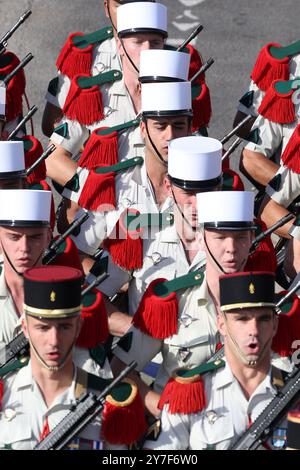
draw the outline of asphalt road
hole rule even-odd
[[[300,13],[300,0],[250,0],[160,0],[169,7],[170,42],[175,43],[188,36],[197,23],[201,22],[204,27],[197,40],[197,46],[205,60],[211,56],[215,59],[215,63],[207,74],[207,82],[210,87],[213,107],[213,115],[209,132],[212,137],[221,138],[231,127],[238,100],[246,90],[251,70],[258,52],[262,45],[270,41],[279,42],[285,45],[298,39],[298,28]],[[44,106],[44,96],[49,81],[55,74],[55,61],[59,51],[70,32],[79,31],[89,32],[98,29],[107,23],[100,0],[0,0],[1,36],[13,25],[21,14],[29,7],[34,12],[29,19],[15,34],[9,43],[9,48],[23,58],[30,50],[36,58],[27,66],[27,92],[31,105],[35,104],[39,107],[39,111],[34,118],[35,132],[38,138],[42,138],[40,127],[41,117]],[[239,151],[232,157],[235,168]]]

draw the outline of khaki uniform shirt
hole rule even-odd
[[[162,422],[162,431],[157,441],[146,441],[145,448],[159,450],[184,450],[188,449],[197,450],[226,450],[236,438],[244,433],[252,422],[256,419],[269,403],[277,392],[272,384],[271,369],[265,378],[256,389],[249,399],[247,400],[237,380],[232,373],[227,363],[225,368],[204,375],[207,406],[204,411],[188,415],[184,414],[168,414],[168,406],[164,407],[161,418]],[[280,428],[273,431],[273,438],[267,442],[272,449],[281,449],[285,443],[286,429],[286,422]]]
[[[7,448],[17,450],[32,450],[39,440],[47,418],[50,431],[67,415],[71,407],[76,401],[76,384],[78,371],[75,367],[74,377],[71,386],[55,399],[51,406],[47,406],[38,385],[32,376],[31,366],[30,361],[28,365],[20,370],[15,374],[8,377],[4,385],[4,395],[2,405],[2,411],[0,415],[0,449]],[[72,443],[74,447],[81,449],[99,449],[103,448],[103,444],[100,439],[101,420],[98,416],[92,423],[88,425]]]

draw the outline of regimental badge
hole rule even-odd
[[[250,283],[249,288],[249,292],[252,296],[255,292],[255,287],[253,283]]]
[[[56,294],[53,290],[50,295],[50,300],[51,302],[55,302],[56,298]]]

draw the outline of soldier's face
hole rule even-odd
[[[218,317],[218,328],[224,339],[225,348],[231,353],[236,355],[236,350],[228,334],[230,334],[249,362],[257,363],[264,358],[269,358],[271,349],[272,340],[276,333],[278,324],[278,318],[271,308],[248,308],[250,309],[236,310],[226,314],[226,322],[221,314]]]
[[[0,227],[0,246],[4,256],[4,264],[5,270],[12,269],[8,261],[7,256],[14,267],[19,273],[24,273],[29,268],[35,266],[41,266],[42,262],[42,255],[44,251],[48,246],[50,241],[50,230],[47,228],[14,228],[12,227],[8,228]]]
[[[50,367],[58,367],[64,362],[76,340],[80,331],[81,321],[80,316],[64,319],[58,319],[54,320],[33,318],[27,315],[25,320],[22,323],[23,330],[26,337],[29,338],[41,359]],[[31,352],[31,357],[34,361],[36,360],[35,356]]]
[[[138,33],[130,35],[123,38],[123,46],[118,38],[117,43],[120,56],[122,60],[123,68],[126,64],[128,68],[133,68],[125,53],[124,48],[131,59],[137,68],[139,69],[140,59],[140,54],[142,50],[157,49],[163,49],[164,45],[164,39],[162,35],[155,33]]]
[[[188,116],[177,116],[172,117],[167,117],[147,118],[146,122],[142,121],[141,124],[141,132],[142,136],[145,141],[146,149],[150,151],[156,157],[156,151],[153,147],[152,142],[159,153],[164,160],[167,161],[168,153],[168,146],[170,141],[174,139],[191,135],[191,123]]]
[[[244,231],[233,231],[211,230],[206,230],[200,234],[202,249],[206,252],[207,260],[207,264],[214,267],[214,264],[210,252],[216,261],[221,265],[225,273],[229,274],[241,271],[245,265],[247,260],[253,237],[252,232],[248,230]]]
[[[169,196],[174,199],[177,205],[174,208],[174,212],[181,211],[184,215],[185,221],[188,221],[188,225],[195,230],[197,226],[197,200],[196,196],[198,191],[185,190],[175,186],[171,182],[170,186],[167,185]],[[177,221],[179,218],[177,215]],[[167,177],[166,180],[169,181]]]

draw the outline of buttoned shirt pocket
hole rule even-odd
[[[32,439],[32,432],[29,417],[23,413],[17,414],[14,410],[6,409],[1,413],[0,424],[0,449],[6,448],[16,450],[30,450],[32,447],[31,443]]]
[[[191,448],[196,449],[218,450],[227,449],[234,436],[234,428],[232,418],[229,412],[218,409],[212,410],[208,409],[202,414],[200,419],[196,419],[192,425],[191,434]]]

